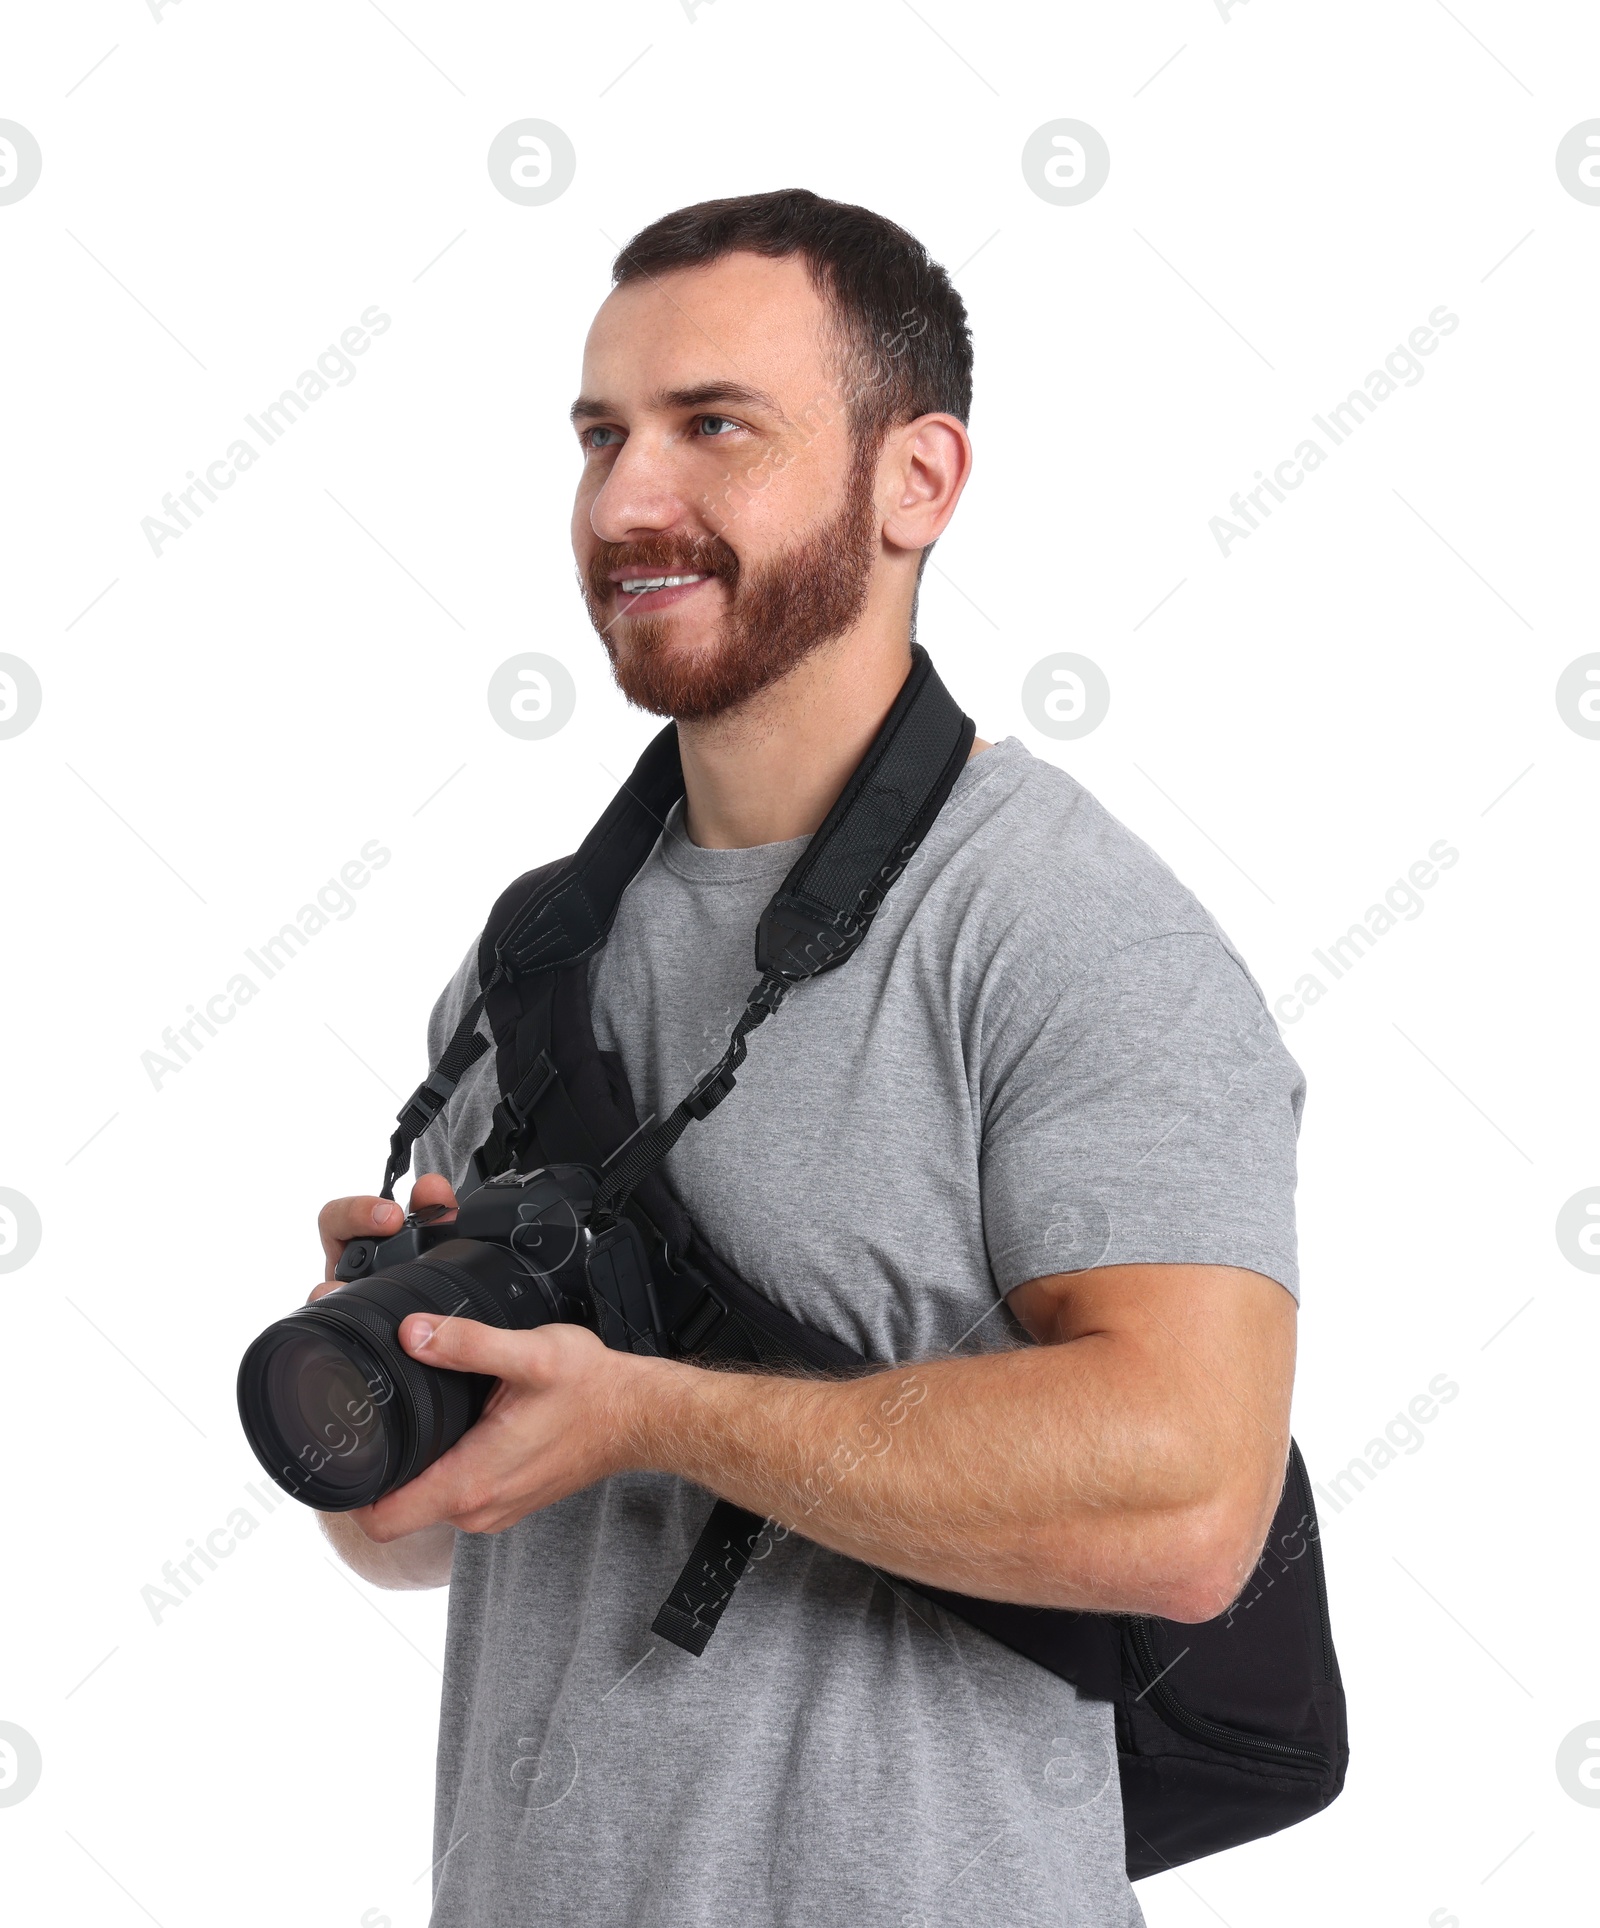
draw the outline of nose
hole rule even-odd
[[[663,533],[688,519],[689,501],[679,482],[669,448],[646,430],[629,433],[590,508],[590,523],[599,540],[618,544]]]

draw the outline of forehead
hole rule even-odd
[[[643,277],[614,290],[599,309],[585,344],[582,387],[585,395],[603,395],[622,405],[641,404],[646,396],[670,389],[693,389],[722,379],[766,390],[785,405],[800,405],[836,381],[832,318],[801,257],[769,258],[738,252],[706,266]]]

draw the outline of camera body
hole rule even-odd
[[[415,1477],[459,1439],[478,1418],[494,1380],[427,1365],[404,1351],[399,1326],[412,1313],[471,1318],[510,1331],[559,1322],[585,1325],[615,1349],[657,1354],[667,1350],[644,1239],[626,1217],[597,1230],[589,1224],[599,1175],[583,1165],[556,1165],[489,1181],[453,1209],[423,1208],[389,1238],[351,1240],[336,1267],[337,1289],[267,1328],[246,1351],[237,1381],[240,1414],[249,1442],[270,1478],[294,1496],[322,1511],[353,1511]]]
[[[353,1283],[386,1269],[421,1258],[446,1242],[463,1239],[501,1244],[529,1259],[557,1297],[562,1295],[572,1263],[581,1261],[583,1232],[595,1190],[595,1175],[587,1166],[551,1166],[529,1174],[512,1174],[479,1187],[458,1204],[453,1213],[436,1207],[410,1213],[399,1232],[384,1238],[366,1238],[349,1241],[334,1271],[341,1283]]]

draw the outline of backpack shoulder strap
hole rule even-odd
[[[675,726],[669,724],[647,746],[632,774],[573,855],[525,873],[495,902],[478,949],[479,995],[467,1009],[440,1058],[399,1112],[380,1196],[391,1199],[395,1182],[409,1168],[415,1141],[446,1106],[461,1077],[491,1046],[476,1027],[487,1008],[497,1038],[496,1006],[504,1004],[508,982],[522,973],[553,973],[586,959],[605,944],[623,893],[651,851],[669,810],[684,792]],[[501,1146],[501,1160],[493,1169],[505,1169],[504,1150],[524,1127],[539,1093],[537,1080],[550,1070],[539,1047],[511,1083],[501,1071],[502,1100],[495,1113],[490,1145]],[[479,1153],[479,1176],[488,1176]]]
[[[480,990],[438,1063],[402,1109],[393,1137],[383,1196],[409,1164],[415,1139],[442,1110],[464,1071],[490,1047],[476,1029],[485,1008],[502,1049],[500,1093],[490,1138],[474,1160],[481,1180],[507,1169],[538,1107],[554,1114],[551,1134],[571,1147],[564,1155],[598,1165],[592,1140],[562,1086],[552,1048],[558,999],[577,999],[587,1019],[586,961],[606,943],[624,892],[655,846],[669,811],[685,793],[675,725],[666,726],[647,746],[630,776],[573,856],[528,873],[497,900],[478,952]],[[614,1223],[691,1122],[704,1117],[732,1091],[751,1031],[773,1013],[793,986],[843,963],[863,941],[882,903],[942,808],[970,753],[975,728],[943,686],[923,648],[912,644],[910,671],[866,753],[760,919],[754,944],[760,977],[720,1059],[669,1114],[617,1149],[603,1171],[591,1223],[597,1232]],[[596,1054],[592,1039],[576,1070],[587,1073]]]
[[[975,731],[938,677],[925,650],[912,644],[910,671],[865,755],[761,917],[754,942],[761,975],[722,1057],[671,1112],[617,1151],[596,1200],[595,1225],[614,1220],[686,1128],[726,1098],[746,1054],[748,1034],[778,1007],[791,987],[843,963],[863,941],[882,903],[942,808],[970,753]],[[576,972],[608,939],[623,893],[652,851],[670,810],[685,794],[675,726],[668,725],[647,747],[627,781],[573,856],[524,875],[497,900],[480,943],[479,978],[500,1051],[500,1090],[490,1137],[475,1159],[480,1179],[509,1168],[539,1106],[551,1117],[552,1131],[538,1133],[549,1157],[552,1138],[570,1148],[562,1155],[598,1165],[597,1151],[562,1089],[550,1041],[558,1031],[556,1004],[580,1005],[588,1035],[586,986],[575,1000]],[[442,1104],[438,1066],[407,1106],[425,1125]],[[478,1055],[488,1046],[457,1034],[463,1049]],[[477,1011],[462,1028],[475,1031]]]
[[[485,981],[497,964],[507,976],[556,970],[589,957],[606,942],[623,893],[652,851],[672,807],[685,794],[675,726],[670,724],[653,739],[607,809],[572,857],[528,873],[498,900],[486,930],[480,960],[480,981]]]

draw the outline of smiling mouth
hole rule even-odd
[[[706,579],[704,574],[695,574],[637,576],[621,578],[619,586],[623,593],[633,595],[650,593],[667,588],[687,587]]]

